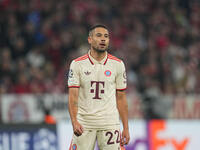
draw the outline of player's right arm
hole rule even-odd
[[[77,117],[78,105],[78,98],[79,88],[73,87],[71,88],[69,88],[68,103],[68,107],[69,111],[72,124],[74,133],[75,135],[80,136],[83,132],[83,128],[81,124],[77,121]]]
[[[78,104],[78,97],[80,84],[79,66],[75,61],[72,61],[69,72],[68,77],[68,86],[69,90],[68,97],[68,107],[71,120],[73,128],[74,134],[78,136],[80,136],[83,132],[83,128],[77,120]]]

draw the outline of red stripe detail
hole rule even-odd
[[[109,58],[118,59],[118,58],[113,56],[109,56]],[[120,60],[120,59],[119,58],[119,60]]]
[[[72,140],[69,148],[69,150],[71,150],[72,146]]]
[[[121,89],[117,89],[115,90],[122,91],[127,89],[128,88],[125,88]]]
[[[86,54],[76,59],[75,60],[75,61],[79,61],[84,60],[88,58],[88,55]]]
[[[81,86],[68,86],[68,88],[79,88]]]
[[[92,65],[94,65],[94,64],[90,58],[88,54],[88,57]]]
[[[122,61],[118,58],[112,55],[108,54],[108,58],[114,60],[119,61],[117,62],[121,62]]]
[[[75,62],[87,59],[89,57],[85,57],[83,58],[78,59],[74,60],[77,61]]]
[[[118,59],[108,58],[114,60],[115,60],[119,62],[120,62],[122,61]]]
[[[81,59],[87,56],[87,54],[84,55],[79,57],[74,60]]]

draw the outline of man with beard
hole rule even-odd
[[[127,85],[125,67],[123,61],[113,56],[107,52],[109,45],[109,35],[108,28],[103,25],[96,25],[91,27],[89,31],[88,42],[90,45],[90,49],[88,53],[72,61],[68,77],[69,97],[69,111],[74,132],[70,148],[70,150],[94,150],[95,144],[97,139],[99,150],[117,150],[124,149],[122,145],[128,144],[130,138],[129,134],[128,119],[128,109],[125,90]],[[119,116],[120,116],[123,126],[122,135],[120,132],[120,125]]]

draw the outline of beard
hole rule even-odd
[[[104,49],[100,49],[102,48],[92,46],[92,48],[96,51],[100,53],[103,53],[108,50],[108,46]]]

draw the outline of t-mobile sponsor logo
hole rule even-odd
[[[103,94],[104,92],[104,82],[102,81],[91,81],[91,87],[95,87],[89,90],[91,91],[89,92],[94,93],[94,95],[93,99],[101,99],[100,94],[100,93]]]

